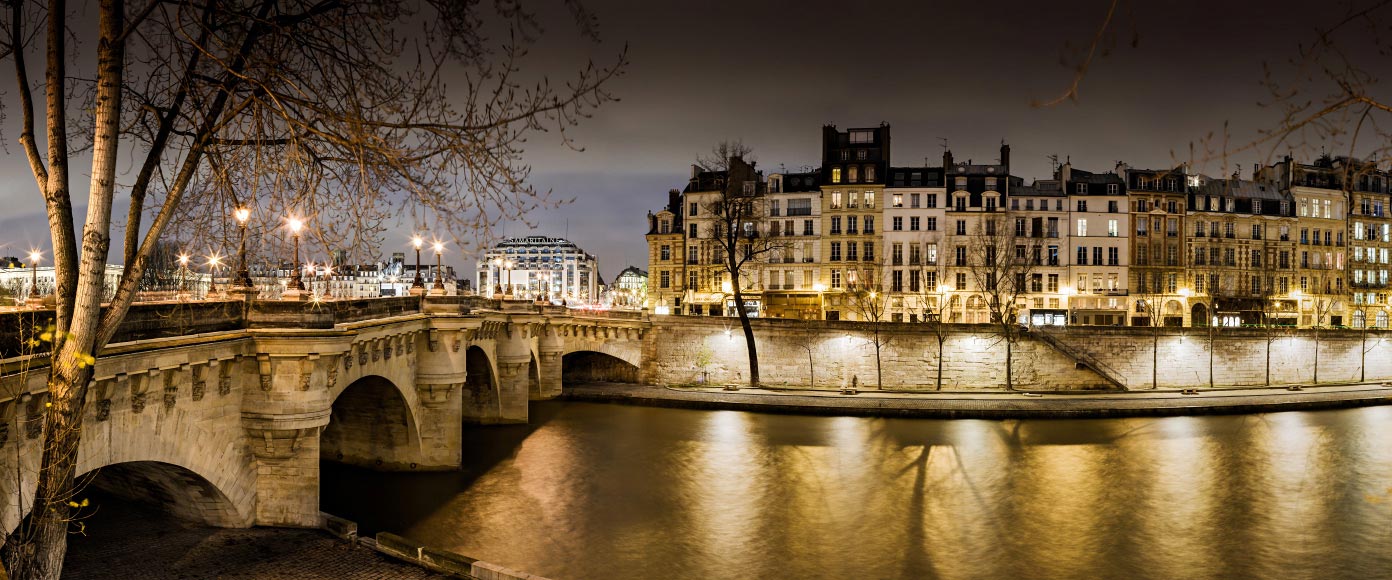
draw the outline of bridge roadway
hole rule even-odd
[[[460,466],[462,423],[522,423],[528,420],[528,400],[558,397],[564,375],[581,380],[636,380],[650,323],[637,313],[585,311],[530,303],[457,297],[402,297],[317,303],[218,301],[137,305],[98,361],[90,391],[77,470],[95,487],[135,501],[153,503],[179,517],[222,527],[271,526],[313,527],[319,525],[319,462],[322,457],[382,470],[446,470]],[[17,353],[31,329],[43,327],[51,313],[6,313],[0,325],[0,415],[0,524],[13,531],[32,501],[46,391],[46,355]]]

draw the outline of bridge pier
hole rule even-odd
[[[254,457],[256,472],[256,525],[270,526],[315,527],[319,520],[319,488],[320,436],[331,415],[326,362],[333,359],[316,355],[291,354],[304,347],[288,340],[268,342],[247,367],[252,372],[244,373],[242,423],[248,435],[248,445]]]
[[[524,326],[510,323],[509,328],[497,337],[497,355],[498,423],[526,423],[528,419],[528,408],[530,388],[529,366],[532,361],[532,353]]]
[[[545,330],[538,339],[538,390],[530,394],[531,398],[535,400],[542,400],[555,398],[561,394],[563,353],[565,349],[564,342],[556,329],[552,327]]]

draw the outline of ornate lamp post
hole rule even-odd
[[[207,257],[207,263],[209,274],[209,283],[205,299],[214,299],[217,293],[216,282],[215,283],[216,272],[222,258],[216,254]]]
[[[248,222],[251,214],[251,209],[242,207],[235,210],[234,215],[239,225],[239,232],[238,269],[231,285],[233,288],[248,289],[252,287],[253,283],[249,274],[246,251],[246,239]]]
[[[423,240],[419,235],[412,237],[412,244],[415,248],[416,260],[415,275],[410,290],[410,295],[420,295],[425,293],[425,287],[421,271],[421,251],[423,244]]]
[[[501,299],[503,295],[502,278],[503,266],[504,260],[500,257],[493,259],[493,264],[496,270],[494,277],[495,288],[494,297],[496,299]]]
[[[300,254],[299,250],[300,232],[304,225],[303,221],[297,218],[292,217],[288,219],[287,224],[292,233],[292,237],[294,242],[294,257],[292,268],[293,276],[287,286],[286,297],[294,299],[301,299],[306,295],[302,275],[300,264]]]
[[[443,281],[442,256],[444,247],[442,242],[437,241],[433,243],[433,248],[436,254],[437,260],[435,279],[430,292],[433,295],[441,295],[445,294],[445,287]]]
[[[34,249],[30,251],[28,258],[31,266],[31,283],[29,297],[32,300],[39,297],[37,282],[37,268],[39,261],[41,261],[42,255],[40,251]]]
[[[333,267],[332,263],[326,262],[324,266],[323,272],[325,280],[325,288],[322,297],[326,299],[333,298],[331,286],[333,279]]]
[[[181,254],[177,257],[180,265],[179,274],[179,281],[178,296],[179,300],[185,300],[187,297],[187,274],[190,257],[186,254]]]

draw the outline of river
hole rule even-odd
[[[463,470],[447,473],[379,473],[325,462],[323,477],[323,510],[359,521],[366,533],[392,531],[432,545],[558,580],[781,578],[1191,578],[1392,578],[1392,407],[1232,416],[1069,420],[937,420],[799,416],[559,402],[533,403],[530,426],[465,427]]]

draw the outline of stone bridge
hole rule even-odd
[[[528,401],[559,396],[563,379],[636,381],[649,322],[636,313],[594,312],[542,305],[454,297],[405,297],[317,303],[221,301],[137,306],[99,358],[89,395],[78,466],[83,482],[131,500],[157,504],[179,516],[219,526],[318,526],[321,457],[383,470],[446,470],[460,466],[463,423],[522,423],[528,420]],[[46,355],[22,353],[26,342],[52,318],[49,312],[0,314],[0,418],[0,519],[5,531],[14,530],[32,502],[45,400]]]

